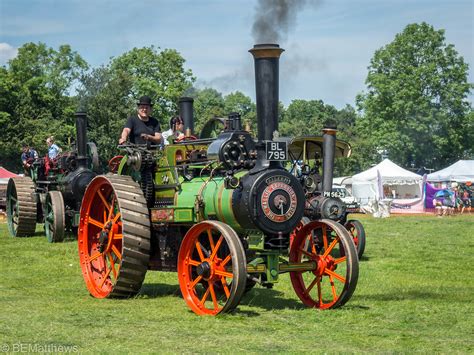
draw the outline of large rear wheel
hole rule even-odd
[[[44,215],[44,226],[46,235],[48,242],[52,243],[56,242],[60,242],[64,240],[65,230],[65,220],[64,201],[61,192],[57,191],[51,191],[47,194],[46,199]]]
[[[16,177],[9,179],[7,187],[7,199],[6,203],[8,226],[11,236],[16,237],[21,237],[33,235],[36,229],[37,203],[35,193],[35,187],[33,181],[28,177]]]
[[[86,190],[82,202],[78,235],[78,241],[80,261],[83,275],[87,287],[92,296],[97,298],[114,297],[129,297],[138,293],[143,282],[148,266],[150,251],[150,227],[149,214],[143,194],[138,184],[133,181],[130,176],[99,176],[93,179]]]
[[[358,259],[356,249],[349,233],[341,224],[324,218],[323,220],[309,222],[297,233],[291,247],[289,259],[290,263],[314,262],[315,268],[310,271],[300,271],[290,272],[291,282],[296,293],[303,303],[309,307],[324,309],[340,307],[348,301],[356,288],[358,277]]]
[[[245,253],[241,242],[237,234],[230,226],[218,221],[205,221],[195,225],[189,230],[184,238],[179,251],[178,260],[178,273],[180,288],[184,299],[190,308],[198,315],[215,315],[231,311],[238,305],[246,287],[246,262]]]

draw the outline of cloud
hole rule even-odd
[[[18,52],[18,49],[14,47],[7,43],[2,42],[1,44],[0,42],[0,65],[6,65],[9,60],[15,58]]]

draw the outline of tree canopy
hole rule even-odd
[[[373,153],[365,158],[369,164],[376,158],[376,150],[386,149],[390,157],[403,165],[427,166],[436,169],[444,166],[456,159],[463,158],[474,153],[473,141],[466,132],[472,129],[472,117],[469,124],[468,116],[471,109],[467,97],[472,86],[468,81],[468,65],[456,51],[453,45],[445,43],[444,30],[435,30],[430,24],[409,24],[391,43],[376,51],[370,63],[368,75],[366,81],[368,91],[357,98],[358,107],[362,115],[358,123],[358,132]]]
[[[136,100],[143,95],[147,95],[151,97],[154,103],[152,116],[156,117],[164,128],[166,129],[170,117],[177,114],[178,99],[190,88],[194,79],[191,71],[184,68],[185,60],[176,50],[167,49],[162,51],[152,46],[141,48],[135,48],[116,58],[112,58],[108,65],[94,69],[82,77],[81,81],[82,85],[79,91],[81,106],[88,112],[89,122],[89,138],[98,144],[99,151],[104,163],[117,153],[116,149],[118,138],[128,116],[136,113]]]
[[[77,103],[74,98],[69,95],[70,91],[87,68],[87,64],[77,52],[73,51],[69,45],[62,45],[56,50],[49,48],[43,43],[28,43],[20,47],[17,56],[9,62],[8,68],[0,68],[0,124],[2,128],[2,138],[0,142],[0,164],[10,167],[14,167],[20,165],[20,157],[21,143],[25,142],[35,147],[43,155],[46,151],[46,138],[52,135],[56,137],[58,145],[66,145],[68,138],[74,135],[74,122],[73,113],[76,109]]]
[[[153,114],[167,130],[169,118],[178,113],[178,99],[182,96],[194,97],[195,135],[199,133],[204,124],[213,117],[225,117],[231,112],[240,112],[244,123],[250,123],[254,134],[256,129],[256,104],[239,90],[226,95],[213,88],[193,88],[195,78],[191,70],[185,68],[185,59],[174,49],[162,49],[153,46],[133,49],[98,67],[90,68],[83,58],[68,45],[62,45],[56,50],[43,43],[26,43],[19,49],[17,57],[0,69],[0,125],[2,129],[0,144],[0,164],[17,171],[21,165],[19,157],[22,142],[29,143],[43,155],[47,148],[45,142],[47,136],[53,135],[64,149],[75,135],[74,111],[85,110],[89,118],[88,138],[97,143],[103,165],[118,152],[116,148],[119,135],[128,116],[135,113],[137,98],[143,95],[151,96],[154,102]],[[469,67],[451,43],[447,45],[443,30],[436,30],[428,23],[409,25],[389,43],[375,52],[368,68],[367,90],[356,98],[357,110],[349,105],[340,110],[317,99],[305,100],[295,99],[286,107],[279,103],[279,134],[286,136],[319,135],[325,123],[332,121],[338,125],[338,138],[349,142],[353,148],[353,157],[337,161],[335,175],[348,175],[358,172],[379,161],[381,151],[386,151],[390,158],[405,167],[442,168],[461,158],[474,159],[474,113],[467,98],[473,86],[467,80]]]

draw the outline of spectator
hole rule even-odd
[[[31,147],[28,144],[24,143],[22,149],[21,159],[25,173],[25,175],[29,175],[31,166],[34,161],[34,160],[38,158],[38,153]]]
[[[129,137],[131,143],[138,144],[146,144],[148,141],[155,144],[161,144],[162,140],[161,129],[159,122],[156,118],[151,117],[152,107],[153,105],[150,97],[146,96],[142,96],[137,103],[137,115],[129,117],[119,139],[119,144],[124,144]]]
[[[466,208],[467,208],[470,214],[471,210],[471,207],[472,209],[471,202],[471,197],[469,191],[466,187],[462,193],[462,198],[461,196],[462,202],[462,206],[461,213],[463,213]]]
[[[162,133],[163,140],[165,145],[172,143],[174,139],[180,139],[184,138],[184,134],[183,131],[184,127],[184,123],[183,119],[179,116],[174,116],[174,117],[170,119],[169,126],[170,124],[170,129]]]
[[[51,136],[46,139],[46,142],[48,146],[48,155],[49,159],[54,159],[61,151],[61,150],[58,145],[57,146],[54,142],[54,138],[55,137]]]

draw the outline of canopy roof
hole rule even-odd
[[[427,176],[427,180],[431,182],[445,182],[450,181],[463,182],[474,181],[474,160],[460,160],[455,163],[441,170],[432,173]]]
[[[18,175],[9,171],[6,169],[2,167],[0,167],[0,179],[7,179],[11,177],[17,177]]]
[[[300,136],[289,140],[289,147],[288,147],[291,160],[311,160],[317,157],[322,158],[323,144],[324,138],[321,136]],[[349,157],[351,154],[351,148],[350,144],[344,141],[336,139],[335,157]]]
[[[390,159],[386,159],[377,165],[367,170],[353,176],[352,179],[354,184],[358,182],[377,181],[380,174],[382,184],[399,184],[397,185],[412,184],[418,183],[422,180],[422,176],[402,168],[394,163]]]

